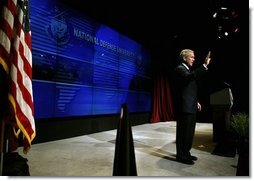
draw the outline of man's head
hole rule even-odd
[[[180,56],[181,61],[185,62],[188,66],[192,66],[195,60],[195,58],[194,51],[189,49],[185,49],[181,51]]]

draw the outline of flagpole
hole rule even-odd
[[[0,145],[1,158],[0,159],[1,159],[0,166],[0,175],[3,176],[3,166],[4,152],[4,147],[5,139],[4,141],[5,135],[4,137],[5,133],[4,134],[5,130],[5,124],[3,119],[1,122],[1,130]]]

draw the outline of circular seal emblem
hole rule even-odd
[[[53,16],[50,22],[50,24],[51,25],[47,26],[46,30],[51,40],[52,40],[59,45],[64,45],[68,43],[70,39],[70,34],[69,32],[67,23],[63,12],[59,12],[54,16]]]

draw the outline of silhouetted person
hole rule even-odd
[[[200,76],[207,72],[207,67],[210,62],[210,52],[208,53],[203,65],[202,65],[195,70],[191,70],[195,59],[194,51],[189,49],[183,49],[180,54],[180,64],[173,70],[172,91],[173,105],[175,118],[177,122],[176,135],[176,152],[177,150],[176,160],[183,163],[188,164],[194,164],[193,161],[197,160],[197,157],[191,155],[190,151],[192,147],[193,139],[195,131],[196,121],[196,115],[197,111],[201,111],[201,106],[198,101],[197,85],[197,81]]]

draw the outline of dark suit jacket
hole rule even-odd
[[[178,116],[183,113],[187,113],[196,114],[197,110],[198,93],[197,82],[197,81],[206,71],[207,73],[206,69],[203,65],[199,67],[194,71],[190,71],[182,64],[181,64],[177,66],[173,72],[172,89],[172,97],[174,108],[173,106],[174,110],[175,116]]]

